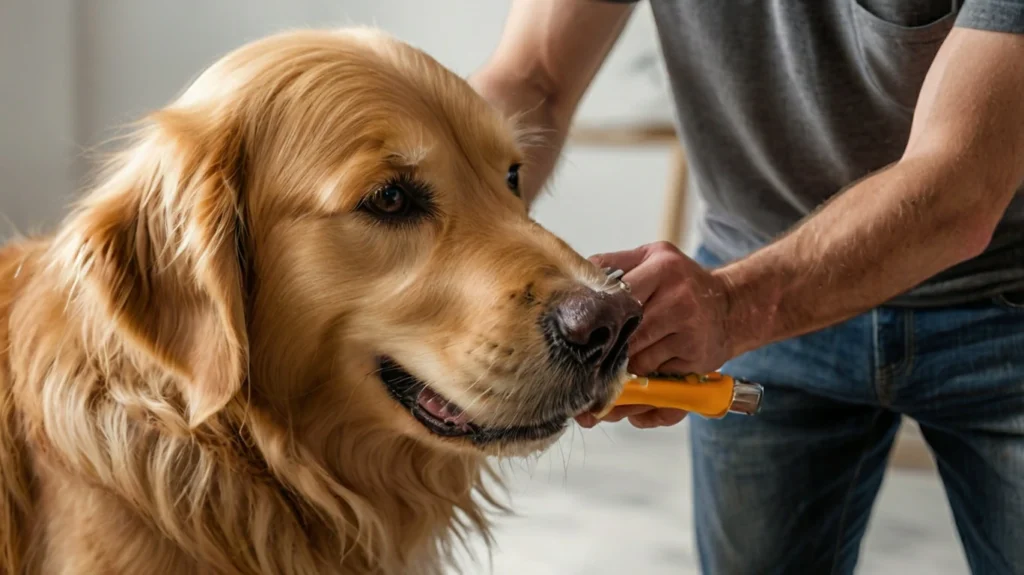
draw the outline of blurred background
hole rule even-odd
[[[374,24],[421,48],[460,75],[468,75],[485,61],[501,33],[508,0],[175,0],[0,0],[0,233],[48,231],[62,215],[91,168],[89,154],[116,133],[122,125],[174,98],[206,65],[240,44],[285,28]],[[517,516],[498,521],[495,554],[464,558],[465,573],[554,575],[631,573],[649,575],[698,573],[692,535],[689,457],[686,424],[669,429],[640,431],[623,424],[573,431],[542,458],[503,465]],[[535,217],[585,255],[632,248],[661,238],[667,193],[672,181],[673,147],[665,142],[598,144],[593,137],[570,143],[548,194],[537,203]],[[873,514],[858,573],[968,573],[946,501],[929,456],[913,427],[908,425]],[[657,41],[649,8],[642,2],[585,99],[576,120],[579,128],[597,134],[640,126],[672,127],[672,111],[661,72]],[[700,215],[700,203],[691,197],[682,205],[686,215],[680,247],[694,249],[691,221]]]

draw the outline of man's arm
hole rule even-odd
[[[522,196],[530,206],[554,170],[578,104],[628,20],[634,5],[584,0],[515,0],[511,6],[499,46],[484,67],[470,77],[469,82],[482,96],[509,116],[519,116],[526,127],[540,132],[539,140],[526,149],[528,158],[522,177]]]
[[[955,27],[943,44],[922,87],[906,152],[898,163],[853,185],[782,238],[748,257],[712,272],[726,284],[729,346],[732,355],[837,323],[880,304],[944,270],[984,251],[1016,188],[1024,181],[1024,36]]]

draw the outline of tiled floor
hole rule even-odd
[[[620,423],[586,431],[576,429],[540,460],[503,466],[518,517],[502,519],[496,533],[498,545],[490,567],[484,554],[481,561],[464,563],[467,575],[684,575],[697,572],[691,529],[688,454],[685,425],[676,428],[640,431]],[[904,572],[948,575],[968,573],[939,480],[931,473],[890,472],[877,503],[860,561],[859,574],[895,574]]]

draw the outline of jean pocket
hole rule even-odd
[[[909,3],[902,0],[849,0],[858,48],[859,62],[873,87],[881,95],[909,111],[914,108],[923,82],[942,42],[953,28],[958,12],[954,0],[921,0]]]
[[[1000,293],[994,297],[995,303],[996,305],[1005,309],[1024,312],[1024,289]]]

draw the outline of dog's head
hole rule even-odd
[[[530,219],[518,194],[518,183],[529,171],[512,123],[487,105],[465,82],[422,53],[375,31],[285,33],[242,47],[214,64],[173,104],[153,114],[104,187],[86,200],[58,242],[77,247],[70,255],[123,333],[141,350],[181,376],[182,407],[193,426],[200,425],[240,394],[284,418],[291,428],[314,435],[352,423],[361,431],[408,435],[433,445],[489,453],[521,452],[540,448],[555,438],[576,413],[605,406],[621,388],[628,339],[640,320],[640,305],[571,248]]]

